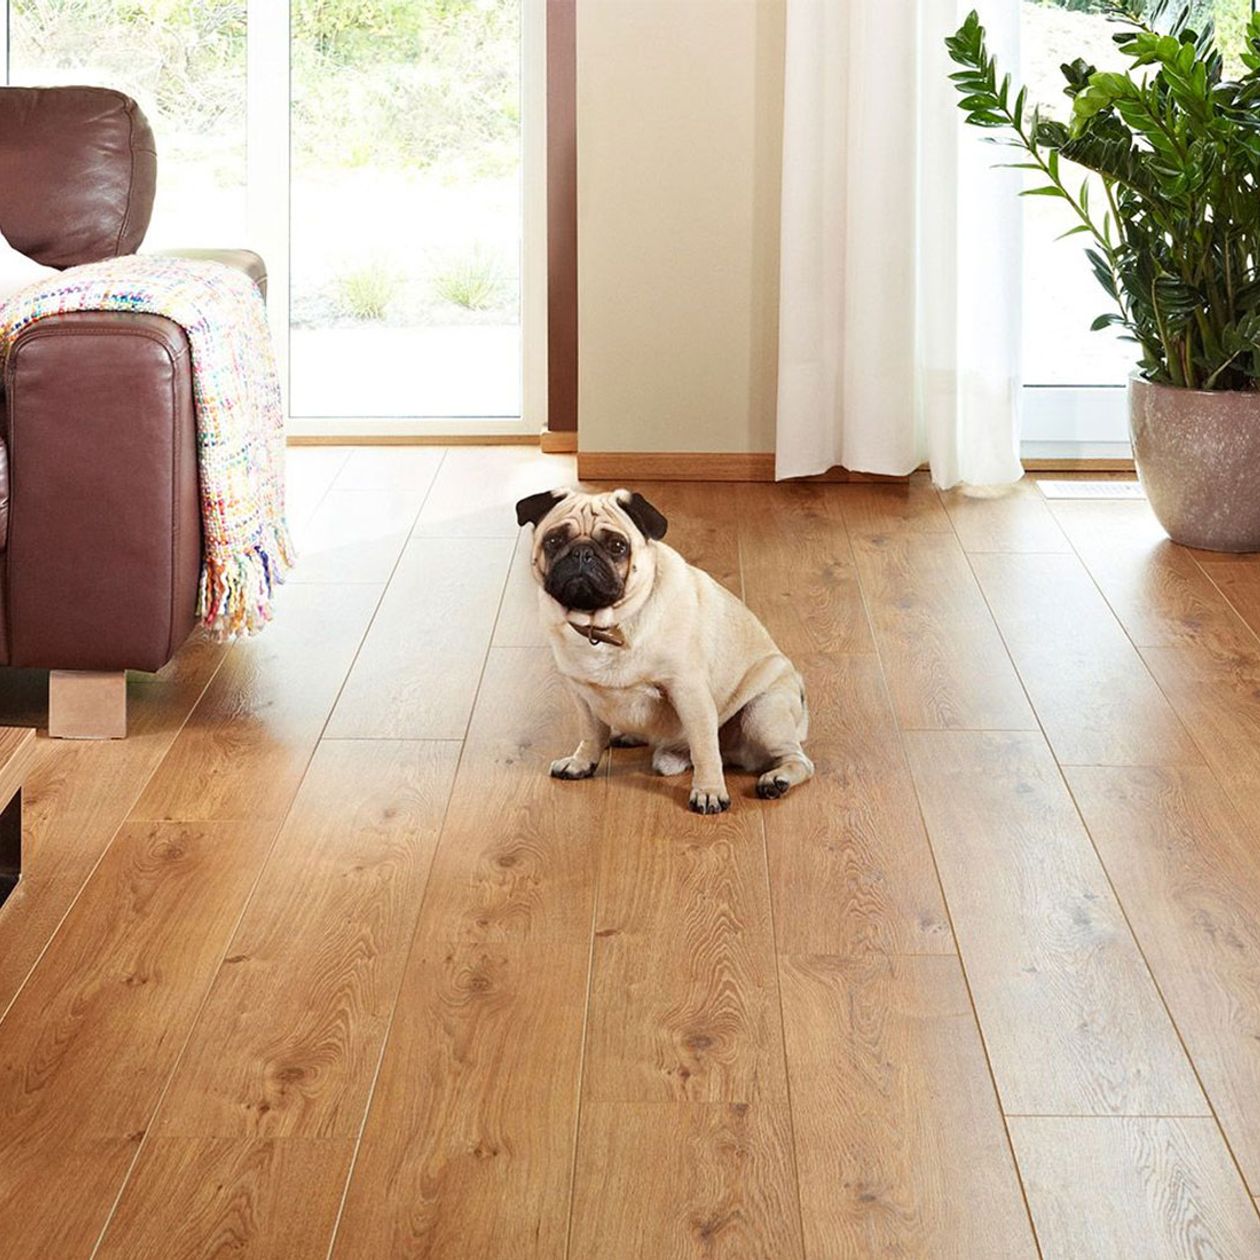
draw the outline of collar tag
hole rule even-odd
[[[598,627],[593,624],[584,626],[572,622],[568,622],[571,629],[583,637],[592,645],[604,644],[617,647],[626,647],[626,640],[619,626]]]

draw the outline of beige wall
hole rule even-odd
[[[580,448],[584,451],[772,451],[776,386],[779,197],[785,0],[578,0],[577,40]]]

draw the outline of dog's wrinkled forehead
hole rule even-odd
[[[667,524],[665,518],[640,495],[624,489],[594,494],[571,490],[557,490],[527,497],[516,504],[519,525],[534,524],[539,537],[563,525],[571,529],[575,537],[591,537],[599,526],[611,527],[633,538],[637,535],[645,539],[658,539],[664,536]]]

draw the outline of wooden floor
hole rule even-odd
[[[641,486],[670,517],[670,542],[745,598],[808,676],[818,778],[782,802],[759,802],[738,775],[729,814],[702,819],[685,812],[686,781],[653,778],[640,751],[620,752],[594,781],[555,783],[544,768],[572,746],[574,723],[534,620],[533,591],[510,505],[521,495],[572,479],[572,461],[519,448],[292,450],[291,514],[305,555],[266,634],[228,649],[192,642],[162,674],[130,682],[131,737],[115,744],[40,741],[27,789],[27,877],[0,914],[0,1253],[2,1260],[208,1257],[667,1260],[677,1257],[1139,1258],[1260,1256],[1260,693],[1260,563],[1172,547],[1140,501],[1045,501],[1031,484],[999,499],[936,494],[930,485]],[[45,724],[46,675],[0,672],[0,724]]]

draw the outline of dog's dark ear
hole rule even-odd
[[[663,538],[666,534],[668,523],[664,515],[642,496],[636,492],[622,490],[617,493],[618,503],[647,539],[656,540]]]
[[[565,497],[566,491],[550,490],[525,497],[516,503],[516,510],[518,525],[523,527],[527,524],[537,525],[552,509],[559,500]]]

